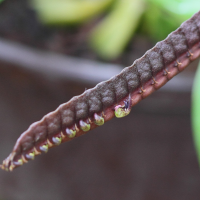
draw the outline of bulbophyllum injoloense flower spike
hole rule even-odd
[[[1,168],[8,171],[11,171],[15,168],[22,165],[30,160],[34,160],[35,156],[48,151],[48,149],[79,136],[103,124],[115,116],[120,118],[129,114],[132,106],[136,105],[140,101],[164,85],[169,80],[180,72],[184,70],[189,64],[200,56],[200,11],[190,19],[184,22],[177,30],[173,32],[164,40],[158,43],[130,66],[123,69],[121,73],[104,82],[97,84],[94,88],[86,90],[83,94],[74,97],[69,101],[59,106],[55,111],[48,114],[39,121],[32,124],[18,139],[11,153],[3,162]]]

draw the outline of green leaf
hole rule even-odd
[[[156,41],[159,41],[165,39],[169,33],[175,30],[180,24],[176,18],[172,18],[174,17],[168,13],[163,11],[159,6],[154,4],[150,4],[143,17],[142,23],[140,24],[139,31],[149,36]]]
[[[198,0],[146,0],[147,4],[148,4],[147,9],[143,18],[143,22],[140,27],[140,31],[145,34],[148,35],[156,41],[159,41],[165,39],[168,34],[174,30],[179,27],[182,22],[188,19],[195,13],[199,10],[200,6],[200,1]]]
[[[123,51],[125,47],[129,41],[133,36],[134,32],[136,29],[140,19],[145,9],[145,3],[141,0],[118,0],[114,6],[112,11],[103,20],[93,31],[91,35],[90,41],[91,45],[98,54],[103,58],[109,60],[117,58]]]
[[[200,166],[200,62],[195,76],[193,87],[192,94],[192,118],[193,136],[196,149],[197,156],[198,158],[199,164]]]
[[[99,14],[107,8],[114,0],[102,0],[98,1],[90,0],[32,0],[31,3],[32,6],[37,12],[38,17],[41,22],[48,24],[73,24],[82,23],[95,16]]]
[[[180,21],[184,21],[191,17],[194,13],[198,12],[198,11],[200,7],[200,1],[198,0],[146,0],[146,1],[158,6],[162,9],[163,9],[174,16],[174,17],[179,18],[180,18]]]

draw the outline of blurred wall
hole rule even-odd
[[[47,200],[61,199],[86,200],[93,199],[97,200],[108,199],[119,200],[123,199],[152,200],[158,199],[167,200],[187,200],[189,199],[198,200],[200,195],[200,179],[198,166],[192,139],[192,135],[190,121],[190,93],[186,92],[178,93],[158,91],[134,107],[130,115],[121,119],[115,119],[81,137],[52,149],[46,154],[36,157],[36,159],[15,170],[11,173],[0,171],[0,199],[7,200],[23,200],[27,199],[32,200]],[[86,86],[88,89],[90,86],[80,85],[70,82],[48,80],[38,74],[33,74],[28,71],[22,71],[17,68],[1,62],[0,65],[0,159],[1,161],[10,153],[16,140],[23,131],[27,129],[30,124],[41,119],[44,115],[58,107],[58,105],[69,100],[73,95],[77,95],[83,92]]]

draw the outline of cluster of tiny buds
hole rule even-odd
[[[52,140],[48,139],[44,142],[37,148],[35,147],[30,151],[25,154],[22,154],[20,158],[16,161],[14,160],[15,154],[15,152],[12,153],[7,159],[3,161],[3,165],[0,165],[0,169],[1,168],[7,171],[11,171],[18,166],[20,166],[26,163],[30,160],[34,160],[35,156],[41,154],[42,152],[47,153],[49,148],[56,145],[60,145],[61,144],[63,139],[67,137],[71,139],[75,137],[80,128],[83,132],[86,132],[90,130],[92,121],[89,119],[85,121],[81,120],[79,122],[79,129],[75,123],[74,128],[66,128],[65,131],[63,131],[57,135],[51,138],[51,139]],[[96,112],[94,115],[94,123],[99,126],[103,125],[104,123],[104,116],[103,112],[102,115],[98,115]]]

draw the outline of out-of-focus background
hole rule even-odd
[[[90,88],[99,82],[105,80],[118,73],[126,66],[131,65],[133,61],[141,56],[158,41],[163,39],[183,22],[200,9],[200,3],[196,0],[168,1],[151,0],[33,0],[29,1],[25,0],[0,0],[0,161],[7,157],[20,134],[32,123],[41,119],[45,114],[56,109],[59,104],[66,102],[75,95],[81,94],[86,88]],[[190,118],[190,98],[193,79],[198,61],[189,66],[185,71],[176,77],[161,89],[134,107],[130,115],[121,119],[114,119],[102,126],[80,137],[53,149],[10,173],[0,170],[0,200],[37,200],[53,199],[85,200],[120,199],[153,200],[158,199],[169,200],[198,200],[200,195],[200,179],[198,163],[193,142]]]

